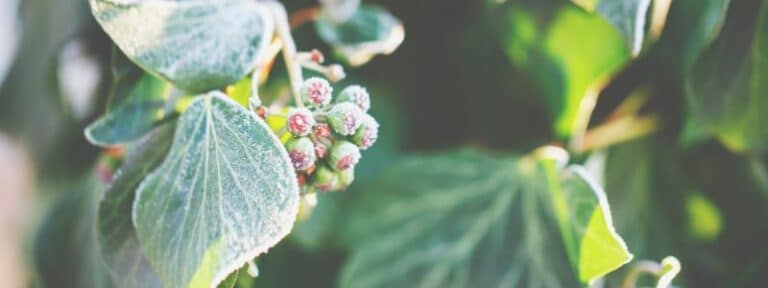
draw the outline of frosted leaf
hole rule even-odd
[[[180,117],[171,150],[161,165],[144,179],[138,188],[133,210],[133,221],[144,253],[164,284],[177,287],[213,287],[246,262],[265,252],[288,234],[291,229],[298,210],[299,190],[295,175],[286,151],[264,122],[216,90],[198,97]]]
[[[133,61],[145,69],[170,81],[180,88],[194,92],[205,91],[223,87],[242,78],[254,68],[259,53],[272,38],[273,26],[270,15],[262,3],[252,0],[189,0],[185,1],[157,0],[132,1],[100,0],[89,0],[93,14],[102,27],[122,51]]]

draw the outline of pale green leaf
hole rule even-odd
[[[221,282],[232,272],[279,242],[291,229],[297,213],[299,197],[296,176],[286,152],[278,140],[263,121],[221,93],[217,91],[197,97],[180,117],[171,149],[163,163],[143,180],[138,189],[133,209],[133,220],[142,249],[164,284],[179,287],[210,287]]]
[[[319,36],[330,45],[350,64],[356,66],[367,63],[370,59],[379,54],[389,55],[395,51],[404,40],[405,34],[403,24],[387,11],[377,6],[365,5],[359,8],[344,21],[338,23],[328,15],[322,15],[316,22],[315,26]]]
[[[696,124],[715,136],[729,149],[739,152],[761,152],[767,150],[768,138],[768,129],[764,128],[768,120],[768,82],[765,80],[768,75],[768,58],[765,53],[768,49],[768,7],[765,3],[733,2],[729,8],[728,17],[719,38],[703,53],[691,70],[686,82],[688,103]]]
[[[601,16],[585,11],[565,1],[549,0],[543,0],[532,2],[507,1],[505,5],[495,6],[487,18],[493,20],[501,33],[501,40],[510,59],[534,80],[545,96],[545,103],[554,119],[556,132],[561,136],[565,137],[576,131],[585,120],[585,109],[590,107],[583,102],[590,96],[594,97],[610,77],[621,69],[631,58],[630,50],[616,29]]]
[[[171,82],[177,87],[193,92],[200,92],[224,87],[241,79],[254,68],[260,52],[272,38],[273,28],[272,17],[261,2],[250,0],[197,0],[177,1],[155,0],[136,1],[130,0],[89,0],[93,14],[102,27],[122,51],[133,61],[143,68]]]
[[[490,157],[474,151],[465,151],[441,156],[415,157],[400,163],[384,173],[356,205],[347,225],[351,235],[352,255],[342,272],[341,287],[577,287],[619,267],[631,257],[623,245],[623,241],[612,231],[610,214],[602,191],[587,180],[579,168],[557,169],[551,160],[539,160],[530,157],[522,158]]]
[[[141,251],[138,239],[131,218],[131,212],[135,197],[135,190],[144,177],[148,173],[161,162],[170,147],[174,126],[170,123],[157,128],[129,150],[126,160],[116,174],[99,207],[99,217],[98,228],[100,249],[115,286],[120,288],[141,287],[149,288],[156,287],[162,287],[160,280]]]

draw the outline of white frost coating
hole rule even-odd
[[[591,189],[594,193],[597,199],[605,221],[608,227],[607,228],[612,238],[617,241],[624,251],[628,254],[627,258],[619,267],[631,261],[634,257],[634,255],[630,253],[628,248],[622,237],[616,232],[612,219],[612,216],[606,194],[602,187],[595,182],[595,181],[583,167],[572,165],[567,168],[572,171],[580,177]]]
[[[164,162],[140,183],[133,209],[133,220],[143,251],[164,282],[176,286],[188,286],[193,281],[209,281],[213,288],[232,272],[276,244],[290,232],[298,210],[299,196],[298,184],[288,156],[281,144],[264,122],[216,90],[197,98],[181,116],[172,148]]]
[[[206,91],[226,86],[244,77],[255,67],[259,52],[265,48],[271,40],[274,28],[270,15],[262,2],[251,0],[202,0],[172,1],[154,0],[136,1],[90,0],[91,7],[96,18],[102,27],[122,51],[134,62],[150,72],[166,79],[183,89],[191,91]]]

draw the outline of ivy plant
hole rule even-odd
[[[243,0],[141,1],[91,0],[90,5],[93,15],[115,44],[112,63],[115,82],[108,102],[107,113],[86,128],[85,135],[91,143],[107,148],[123,164],[114,174],[98,212],[98,233],[102,254],[115,285],[119,287],[197,287],[232,286],[237,280],[240,268],[248,265],[251,274],[256,274],[254,259],[281,241],[294,227],[301,197],[314,197],[314,193],[341,190],[352,183],[361,152],[374,145],[378,137],[378,123],[368,112],[371,97],[363,86],[351,85],[334,93],[331,83],[345,78],[341,65],[324,65],[324,55],[317,50],[299,51],[292,35],[287,11],[280,2]],[[325,1],[313,18],[322,36],[353,64],[360,65],[376,54],[393,52],[403,39],[403,29],[396,18],[381,8],[358,4],[351,5]],[[282,95],[261,96],[259,90],[270,72],[276,57],[281,51],[292,90]],[[308,71],[318,76],[304,78]]]

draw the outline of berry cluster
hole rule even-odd
[[[299,176],[298,180],[304,194],[320,191],[334,191],[344,189],[350,185],[354,178],[354,168],[361,157],[360,151],[370,148],[377,139],[379,126],[375,119],[367,113],[370,107],[370,100],[368,92],[362,86],[354,85],[345,88],[332,100],[332,87],[325,79],[314,77],[306,80],[301,87],[301,98],[306,108],[291,108],[286,115],[286,129],[293,137],[285,145],[293,165]]]

